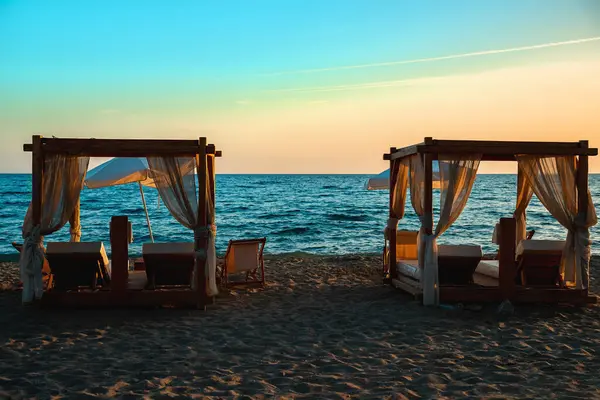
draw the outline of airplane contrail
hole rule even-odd
[[[377,63],[335,67],[287,71],[270,73],[264,74],[268,76],[295,74],[303,74],[343,70],[379,67],[431,62],[454,59],[496,54],[534,50],[553,47],[565,46],[597,41],[600,41],[600,36],[566,41],[565,41],[526,46],[475,52],[450,55],[426,58]]]

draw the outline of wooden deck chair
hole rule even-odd
[[[481,246],[475,245],[438,245],[438,275],[440,284],[460,285],[473,284],[473,275],[483,256],[482,250]]]
[[[560,265],[565,242],[557,240],[523,240],[517,247],[516,255],[517,261],[517,274],[520,279],[520,283],[524,286],[563,286],[563,281],[560,272]]]
[[[142,249],[143,259],[145,267],[147,280],[146,289],[152,289],[168,286],[182,286],[191,287],[192,283],[194,267],[194,242],[179,242],[177,243],[144,243]]]
[[[68,290],[77,290],[81,288],[87,288],[96,289],[98,284],[107,288],[110,284],[110,265],[102,242],[48,242],[46,250],[46,257],[48,261],[53,279],[53,290],[63,291]]]
[[[258,239],[230,240],[228,246],[225,256],[224,264],[221,273],[221,282],[225,287],[229,287],[241,284],[257,283],[263,285],[265,281],[264,260],[263,253],[266,242],[266,238],[260,238]],[[229,282],[229,275],[234,274],[245,273],[245,281]],[[261,273],[260,278],[257,275],[259,268]]]

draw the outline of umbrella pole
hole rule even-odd
[[[138,182],[139,186],[139,188],[143,204],[145,213],[151,241],[154,243],[154,240],[150,221],[147,207],[143,190],[141,182]]]

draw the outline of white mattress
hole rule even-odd
[[[524,252],[533,253],[562,253],[566,242],[559,240],[522,240],[517,247],[516,252],[517,256],[521,256]]]
[[[475,272],[488,277],[492,278],[499,279],[499,260],[484,260],[479,263]]]
[[[161,255],[170,254],[185,255],[194,253],[194,242],[173,242],[171,243],[144,243],[142,249],[143,255]]]
[[[438,257],[470,257],[479,258],[483,256],[481,246],[477,245],[438,245]]]
[[[403,260],[397,262],[396,268],[398,273],[409,277],[416,280],[421,280],[421,270],[418,264],[418,260]]]

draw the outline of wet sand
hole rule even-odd
[[[112,397],[215,398],[459,398],[467,396],[478,398],[600,398],[600,307],[517,307],[512,315],[496,314],[497,305],[486,306],[481,311],[426,309],[409,297],[380,283],[381,258],[369,256],[321,257],[288,256],[268,259],[266,265],[268,284],[264,290],[243,290],[224,293],[207,312],[184,310],[42,310],[20,306],[20,292],[0,290],[0,398],[108,398]],[[15,264],[0,264],[0,285],[7,290],[18,277]],[[600,260],[594,259],[592,288],[598,284]]]

